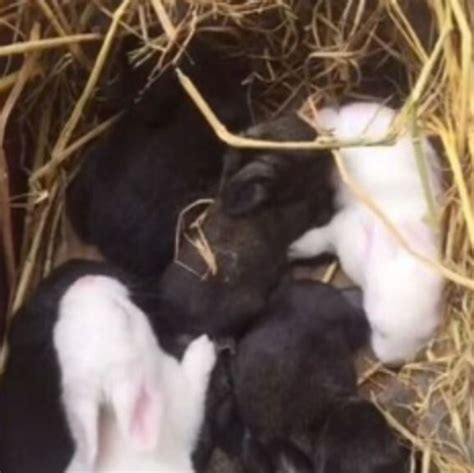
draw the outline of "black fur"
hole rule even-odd
[[[227,349],[219,353],[217,362],[210,379],[206,401],[205,418],[193,456],[193,464],[198,473],[205,472],[214,449],[219,447],[233,456],[240,456],[241,442],[244,432],[244,427],[236,413],[236,408],[232,393],[233,390],[229,364],[230,353]]]
[[[88,153],[78,174],[68,190],[66,202],[67,213],[73,227],[84,242],[96,245],[107,259],[123,268],[143,276],[157,276],[172,259],[177,218],[183,208],[198,198],[211,196],[215,193],[222,167],[223,145],[181,86],[173,70],[168,68],[143,94],[140,100],[129,108],[107,136]],[[239,61],[228,60],[215,50],[196,42],[191,46],[179,65],[192,79],[221,120],[233,131],[250,125],[250,113],[246,105],[245,90],[240,84],[247,72]],[[129,68],[121,80],[136,93],[147,74],[140,70],[134,72]]]
[[[274,461],[278,473],[313,473],[313,463],[294,443],[287,441],[285,442],[279,442],[270,447],[270,453]]]
[[[357,308],[363,308],[363,293],[360,287],[356,286],[353,286],[340,289],[341,293],[351,305]]]
[[[216,275],[208,274],[207,266],[191,242],[183,238],[177,262],[170,265],[159,282],[157,309],[153,309],[153,301],[150,301],[150,311],[167,322],[173,330],[194,333],[206,332],[215,335],[238,335],[264,306],[269,293],[277,283],[286,265],[286,252],[289,244],[314,224],[327,222],[332,214],[332,188],[329,176],[332,164],[330,154],[324,150],[320,153],[230,150],[226,156],[225,169],[218,201],[210,208],[202,229],[216,258],[217,270]],[[258,126],[245,134],[252,136],[299,140],[314,138],[315,132],[305,123],[293,115]]]
[[[331,217],[332,209],[332,194],[328,191],[329,181],[329,171],[331,167],[330,153],[324,151],[258,150],[247,149],[241,150],[234,149],[227,152],[221,185],[221,195],[224,211],[231,216],[241,216],[266,207],[284,206],[299,201],[311,202],[313,206],[313,215],[317,222]],[[271,122],[258,125],[243,133],[246,137],[272,141],[313,141],[317,135],[313,128],[295,115],[289,114]]]
[[[246,431],[242,440],[241,455],[241,460],[245,473],[274,473],[275,467],[267,452],[259,441],[248,431]]]
[[[348,400],[332,410],[327,419],[315,445],[315,473],[409,473],[409,457],[407,451],[401,447],[396,437],[389,427],[385,419],[375,406],[368,401],[356,398]]]
[[[261,470],[246,467],[248,471],[266,471],[265,463],[270,461],[274,468],[280,468],[284,471],[306,471],[311,463],[311,444],[316,432],[330,409],[338,402],[356,394],[356,378],[352,360],[353,352],[366,342],[369,332],[368,324],[363,312],[351,306],[334,287],[307,281],[293,282],[286,280],[277,288],[258,322],[239,343],[232,367],[232,376],[238,413],[254,440],[246,448],[259,453],[256,458],[244,459],[245,463],[260,464]],[[266,451],[269,458],[262,460],[261,450]],[[294,446],[301,445],[301,450]]]

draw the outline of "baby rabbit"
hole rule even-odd
[[[97,274],[111,276],[125,282],[126,278],[118,271],[102,263],[82,261],[71,261],[56,269],[45,279],[39,285],[30,299],[23,306],[14,317],[9,335],[9,355],[0,384],[0,470],[4,473],[63,473],[73,451],[73,446],[64,417],[60,401],[60,374],[56,355],[53,345],[53,329],[57,319],[59,301],[68,287],[76,280],[85,274]],[[86,340],[77,338],[72,347],[80,351]]]
[[[206,275],[208,267],[191,242],[183,238],[177,259],[164,272],[158,287],[159,301],[158,308],[153,310],[153,297],[147,311],[166,321],[174,330],[191,333],[207,333],[215,335],[237,335],[264,306],[268,293],[277,282],[286,263],[286,252],[289,244],[313,225],[327,222],[331,215],[332,189],[330,180],[331,158],[325,150],[318,155],[304,152],[260,150],[256,151],[231,149],[225,156],[225,169],[217,201],[210,207],[202,228],[217,262],[217,273]],[[264,139],[304,141],[314,139],[315,131],[295,115],[288,116],[251,128],[244,135]],[[313,195],[314,183],[318,184]]]
[[[205,335],[195,340],[187,348],[181,362],[163,352],[155,337],[144,313],[131,301],[128,289],[116,279],[102,276],[86,276],[77,280],[66,292],[60,301],[59,318],[54,330],[54,345],[57,352],[61,374],[62,398],[68,423],[75,445],[75,452],[66,472],[162,471],[180,473],[193,471],[191,456],[203,421],[205,400],[209,377],[215,362],[214,346]],[[83,346],[78,351],[78,340]]]
[[[184,207],[201,197],[209,197],[215,194],[222,168],[222,157],[225,147],[180,85],[172,69],[168,69],[152,84],[148,87],[136,102],[129,106],[110,132],[87,154],[78,173],[67,192],[66,211],[75,231],[83,242],[97,247],[106,259],[140,276],[157,277],[172,259],[178,215]],[[221,53],[198,40],[191,44],[179,65],[191,78],[222,121],[229,129],[237,131],[250,125],[250,113],[247,106],[245,90],[241,83],[247,73],[246,65],[237,60],[227,60]],[[128,68],[121,79],[128,90],[124,94],[136,96],[147,76],[142,69],[150,64],[137,69]]]
[[[339,211],[326,226],[310,230],[290,246],[289,255],[290,259],[309,258],[325,252],[331,252],[337,255],[346,274],[364,290],[364,305],[372,330],[371,343],[376,356],[386,364],[399,364],[412,359],[423,344],[429,340],[440,322],[440,303],[443,284],[441,276],[404,250],[386,228],[344,184],[340,179],[337,184],[336,199]],[[414,144],[406,130],[393,145],[342,148],[340,152],[349,173],[357,183],[377,204],[397,227],[415,250],[431,258],[437,258],[438,237],[425,221],[428,211],[416,162]],[[394,110],[375,103],[354,103],[338,109],[327,108],[320,111],[319,122],[322,127],[332,130],[337,139],[369,138],[379,139],[386,135],[396,115]],[[441,191],[440,175],[435,170],[437,155],[427,139],[423,138],[421,143],[427,158],[432,191],[437,198]]]
[[[350,305],[337,289],[325,284],[306,281],[293,282],[286,280],[273,292],[261,317],[237,345],[237,352],[231,363],[232,377],[237,411],[247,432],[243,439],[242,456],[246,471],[271,472],[275,471],[294,472],[313,471],[311,458],[314,438],[328,412],[341,401],[356,394],[356,376],[352,361],[352,354],[365,343],[369,330],[363,311]]]

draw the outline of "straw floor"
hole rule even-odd
[[[323,103],[332,103],[336,97],[354,98],[380,96],[403,109],[388,141],[404,123],[415,135],[422,130],[432,136],[441,151],[446,188],[443,208],[431,205],[430,220],[442,229],[442,244],[439,261],[425,261],[446,276],[445,322],[436,339],[418,359],[398,372],[387,371],[371,361],[362,360],[360,374],[361,389],[378,403],[399,434],[422,453],[423,472],[465,473],[474,471],[474,113],[473,9],[468,0],[349,0],[341,3],[328,0],[120,0],[12,0],[1,5],[0,92],[5,101],[0,113],[0,232],[7,276],[13,288],[8,317],[20,306],[40,277],[48,273],[62,256],[62,216],[64,191],[87,146],[113,123],[116,115],[108,109],[100,87],[114,79],[113,57],[121,38],[130,34],[142,39],[132,58],[138,63],[152,57],[157,63],[156,75],[184,53],[186,46],[195,33],[216,37],[230,53],[251,56],[256,71],[250,79],[256,92],[250,97],[257,117],[268,117],[297,106],[307,118]],[[219,137],[233,146],[298,146],[293,143],[264,144],[228,134],[187,78],[181,75],[182,83],[213,126]],[[354,189],[363,201],[385,221],[403,245],[411,251],[409,244],[362,191]],[[303,145],[308,148],[335,147],[335,142],[323,139]],[[335,151],[335,161],[343,177],[353,185]],[[26,177],[27,186],[16,185],[11,178],[15,174]],[[330,281],[338,269],[330,267],[323,276]]]

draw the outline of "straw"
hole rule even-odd
[[[27,148],[29,183],[23,195],[12,195],[7,163],[22,157],[0,155],[0,188],[1,236],[10,283],[16,287],[7,320],[25,302],[40,278],[53,269],[60,239],[60,221],[64,205],[64,189],[88,147],[114,124],[120,115],[108,117],[98,114],[97,91],[105,79],[117,39],[131,34],[142,42],[130,56],[136,65],[148,58],[158,65],[150,80],[167,67],[174,67],[193,37],[202,34],[226,39],[219,43],[224,51],[250,57],[254,71],[250,80],[260,95],[248,95],[257,120],[280,115],[305,103],[311,110],[302,117],[312,116],[322,105],[337,103],[339,98],[371,97],[362,80],[390,63],[400,67],[411,88],[396,83],[385,99],[397,98],[404,106],[388,135],[377,141],[359,140],[340,142],[327,135],[308,142],[269,142],[230,134],[189,78],[177,69],[178,79],[218,137],[229,146],[260,149],[314,150],[316,160],[320,149],[334,149],[336,168],[354,192],[388,228],[403,247],[417,258],[424,257],[413,251],[399,230],[348,175],[337,150],[347,146],[391,144],[404,129],[414,136],[418,169],[433,218],[441,229],[440,261],[424,261],[447,278],[444,306],[444,321],[437,336],[417,359],[395,373],[369,361],[359,376],[360,389],[375,401],[402,438],[421,453],[423,472],[472,473],[474,456],[474,384],[474,130],[473,17],[468,0],[366,0],[299,2],[288,0],[209,0],[197,2],[189,0],[69,0],[41,0],[37,2],[17,1],[0,8],[0,26],[13,41],[0,47],[6,65],[0,72],[0,91],[7,96],[0,115],[2,145],[14,133],[31,146]],[[440,171],[446,179],[442,206],[437,210],[429,188],[423,151],[415,144],[423,134],[430,134],[440,144]],[[209,272],[219,271],[202,219],[186,223],[184,208],[177,230],[176,247],[180,238],[191,238]],[[13,232],[10,206],[25,206],[25,232],[21,242]],[[433,22],[433,41],[423,37],[420,22]],[[339,268],[334,264],[324,271],[323,280],[330,282]],[[7,351],[6,343],[1,353],[0,368],[4,367]],[[425,6],[427,12],[414,14],[412,8]],[[397,390],[410,393],[404,398],[397,398]]]
[[[66,37],[50,38],[41,40],[39,39],[34,41],[20,42],[10,45],[0,46],[0,57],[22,54],[55,48],[66,45],[70,45],[75,43],[92,41],[96,41],[101,39],[100,35],[93,33],[86,34],[73,35]]]

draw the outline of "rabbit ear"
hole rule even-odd
[[[124,437],[130,441],[133,446],[139,450],[152,450],[158,444],[160,423],[162,414],[162,401],[161,396],[156,384],[147,379],[140,369],[134,366],[113,385],[111,393],[111,400],[117,419],[119,427]]]
[[[155,342],[151,329],[146,322],[145,315],[141,313],[140,309],[131,302],[127,295],[126,297],[117,297],[114,301],[117,307],[125,313],[128,321],[128,327],[145,346],[145,350],[152,350],[145,357],[141,356],[134,360],[120,365],[109,379],[108,391],[110,400],[123,436],[138,450],[151,450],[157,446],[159,434],[159,429],[162,413],[162,403],[160,387],[155,378],[155,366],[154,357],[159,356],[159,349]]]
[[[236,149],[230,148],[225,154],[223,158],[223,166],[222,173],[219,185],[219,191],[222,192],[226,185],[233,175],[237,173],[241,167],[243,158],[241,151]]]
[[[258,208],[263,204],[270,200],[277,178],[274,166],[270,162],[252,161],[247,164],[239,171],[223,186],[221,195],[224,209],[228,214],[236,216],[246,214]]]

